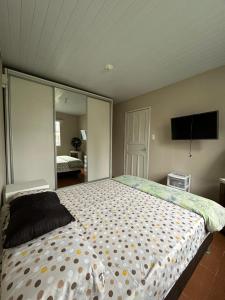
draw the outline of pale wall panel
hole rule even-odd
[[[88,133],[88,181],[97,180],[97,179],[106,178],[110,176],[110,138],[111,134],[110,127],[110,103],[108,102],[95,99],[91,98],[88,98],[88,113],[87,117]]]
[[[43,178],[49,183],[51,187],[55,188],[54,147],[53,120],[53,88],[45,85],[11,76],[10,81],[11,126],[12,138],[12,158],[13,164],[14,182],[33,180]]]

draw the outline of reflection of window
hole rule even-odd
[[[61,142],[60,129],[60,121],[56,121],[55,124],[55,136],[56,146],[61,146]]]
[[[81,130],[80,129],[81,133],[82,140],[87,140],[86,130]]]

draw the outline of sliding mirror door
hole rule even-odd
[[[111,177],[111,114],[111,103],[106,101],[101,100],[92,98],[88,98],[87,106],[88,106],[87,112],[88,126],[88,181],[98,180]]]
[[[88,97],[84,95],[55,87],[55,134],[56,154],[57,186],[58,188],[88,181],[92,181],[111,177],[111,102]]]
[[[56,170],[57,186],[58,188],[85,182],[87,179],[87,115],[86,111],[87,109],[87,97],[84,95],[55,87],[55,132],[56,158],[55,156],[56,164]]]

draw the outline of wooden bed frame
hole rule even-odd
[[[178,300],[179,296],[180,296],[185,286],[192,275],[198,264],[205,253],[208,249],[213,239],[213,235],[211,232],[204,241],[200,247],[198,251],[194,257],[183,272],[170,291],[164,300]]]

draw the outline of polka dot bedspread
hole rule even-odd
[[[193,257],[206,236],[203,218],[196,214],[180,207],[107,178],[106,180],[59,189],[57,193],[61,201],[73,215],[76,221],[22,245],[18,247],[4,250],[3,254],[1,300],[41,299],[54,300],[112,299],[119,300],[129,299],[146,300],[163,300]]]

